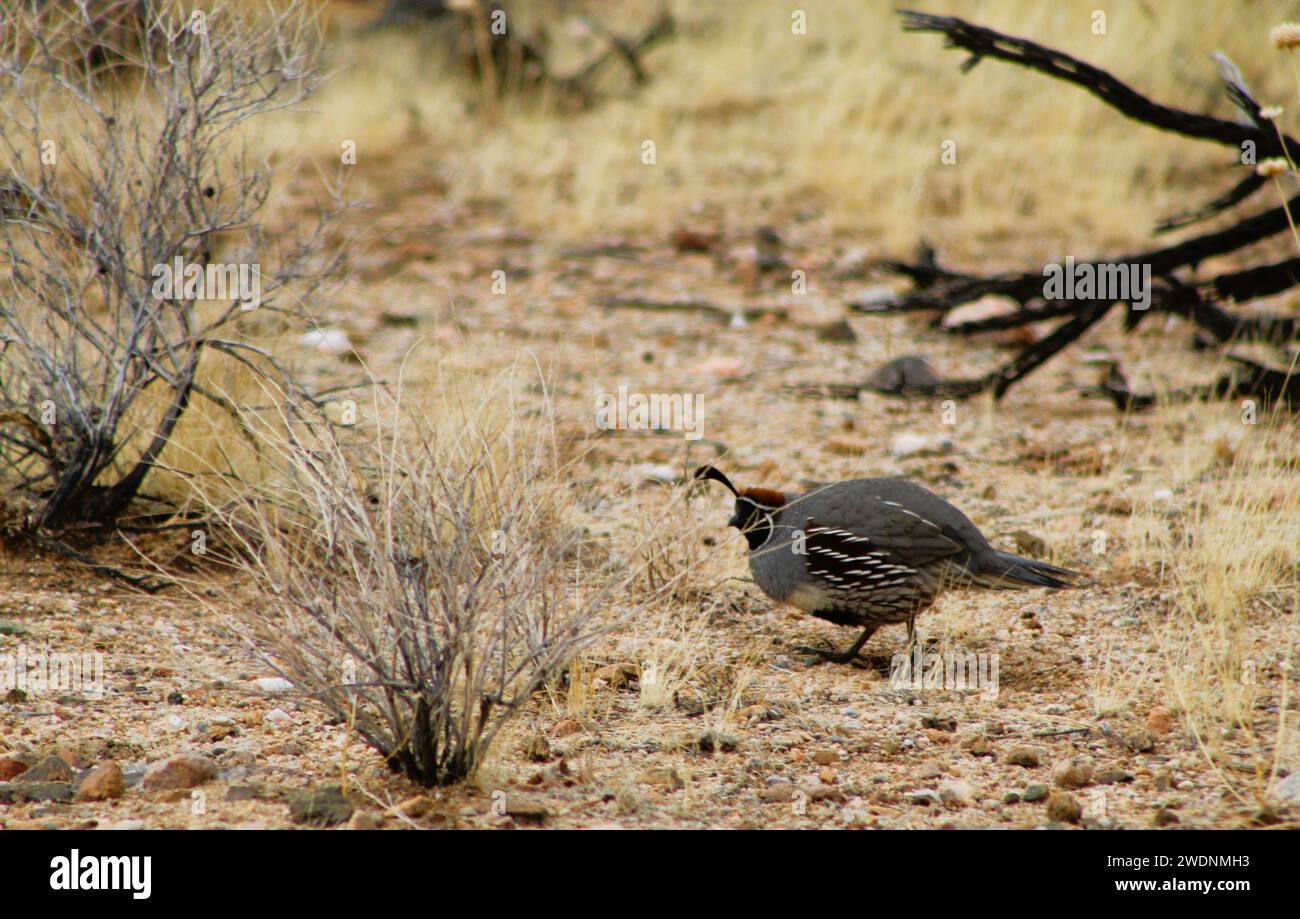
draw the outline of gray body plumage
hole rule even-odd
[[[751,548],[749,564],[756,583],[768,596],[838,624],[868,627],[907,622],[930,605],[943,590],[955,587],[1011,588],[1035,587],[1064,587],[1071,571],[996,550],[960,510],[926,489],[908,481],[889,478],[866,478],[835,483],[800,495],[787,495],[781,508],[762,509],[762,523],[771,522],[763,542]]]

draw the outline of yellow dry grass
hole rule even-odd
[[[289,121],[264,137],[275,149],[336,156],[344,139],[356,142],[361,165],[391,156],[421,162],[444,177],[459,200],[498,200],[521,220],[570,238],[646,229],[658,232],[704,215],[732,227],[814,214],[839,230],[867,235],[885,249],[907,248],[922,236],[971,257],[1015,239],[1031,258],[1135,242],[1146,237],[1155,215],[1178,211],[1209,184],[1227,180],[1233,151],[1163,135],[1125,120],[1076,88],[996,62],[985,62],[968,75],[959,74],[960,54],[943,50],[938,36],[903,34],[891,3],[826,0],[805,2],[807,33],[794,35],[788,8],[734,1],[709,4],[671,3],[681,34],[648,54],[649,86],[585,113],[560,118],[546,102],[507,100],[500,123],[488,125],[474,116],[476,91],[448,70],[418,28],[340,37],[333,56],[339,68],[311,115]],[[1284,105],[1297,97],[1289,66],[1269,42],[1268,27],[1300,10],[1295,2],[1232,4],[1195,0],[1174,7],[1128,1],[1107,6],[1104,34],[1093,34],[1092,2],[979,1],[914,4],[1028,37],[1102,66],[1158,101],[1233,117],[1208,54],[1221,49],[1240,64],[1259,99]],[[613,4],[627,32],[646,24],[654,10]],[[955,142],[956,165],[941,163],[943,144]],[[655,143],[655,164],[641,162],[644,142]]]

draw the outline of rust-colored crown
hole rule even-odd
[[[739,498],[746,498],[760,505],[770,508],[778,508],[784,506],[787,500],[785,495],[777,490],[759,487],[755,487],[737,490],[727,477],[715,468],[707,465],[698,468],[693,475],[694,479],[709,479],[722,483]]]
[[[782,492],[772,489],[756,487],[742,489],[739,496],[747,498],[763,506],[773,508],[782,507],[786,502],[786,497]]]

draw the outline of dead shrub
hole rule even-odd
[[[630,616],[663,599],[666,589],[645,590],[644,572],[616,558],[595,566],[584,563],[581,531],[565,519],[571,504],[546,410],[514,404],[508,374],[470,400],[447,396],[437,415],[377,390],[370,406],[346,408],[364,419],[357,431],[283,417],[284,437],[269,451],[278,457],[278,474],[253,492],[217,509],[237,548],[225,560],[250,575],[266,595],[266,605],[249,618],[249,635],[265,658],[301,691],[347,723],[395,768],[424,785],[451,783],[472,774],[503,725],[549,681],[557,680],[579,651]]]
[[[269,245],[260,230],[271,189],[272,165],[251,155],[243,142],[250,122],[308,99],[318,82],[314,69],[319,34],[306,6],[251,11],[220,6],[190,15],[163,3],[113,6],[110,27],[104,26],[106,3],[73,1],[10,9],[0,46],[0,375],[0,483],[35,502],[25,527],[50,530],[83,523],[112,524],[135,497],[193,401],[205,400],[235,416],[238,408],[203,384],[199,364],[212,356],[291,385],[268,351],[249,343],[260,334],[306,326],[301,305],[336,265],[322,256],[322,228],[339,207],[336,195],[323,207],[320,226]],[[132,65],[109,77],[91,61],[80,35],[103,35],[108,27],[116,54]]]

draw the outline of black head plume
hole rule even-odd
[[[721,483],[730,490],[733,494],[739,497],[739,492],[725,475],[711,465],[705,465],[696,469],[693,475],[693,479],[706,479],[716,481]]]

